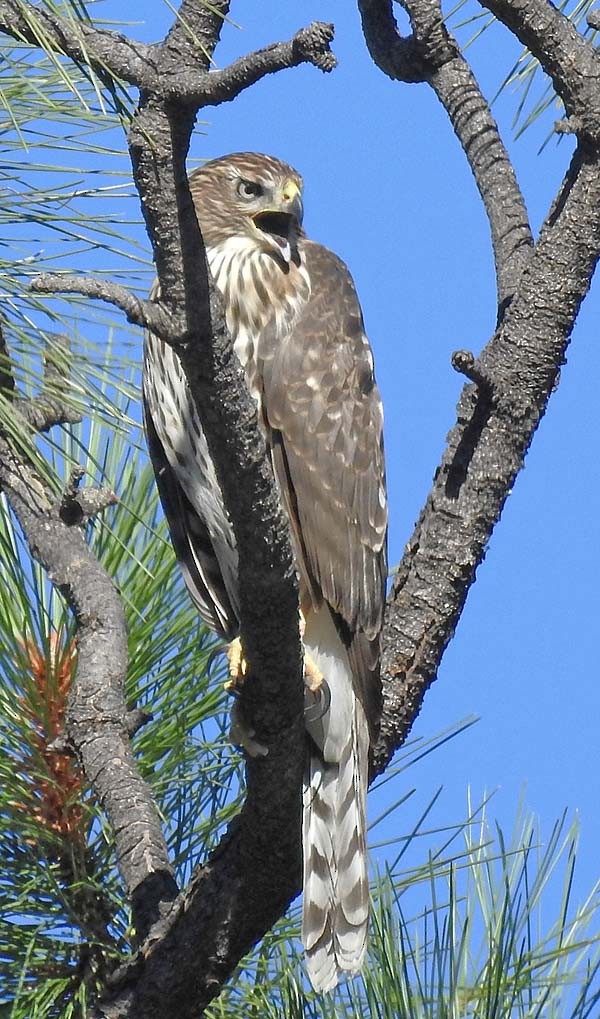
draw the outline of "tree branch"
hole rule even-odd
[[[0,30],[16,39],[44,48],[50,47],[56,52],[63,53],[78,63],[88,65],[99,71],[109,70],[113,75],[139,87],[149,84],[156,78],[153,62],[154,47],[129,39],[120,33],[94,27],[83,21],[76,22],[59,16],[40,6],[33,7],[24,14],[23,5],[16,0],[0,0]]]
[[[174,322],[160,303],[141,299],[124,287],[101,278],[85,277],[60,273],[44,273],[34,278],[29,288],[36,293],[65,294],[77,294],[108,303],[122,310],[130,323],[149,329],[157,333],[168,342],[174,342],[182,335],[183,324]]]
[[[187,103],[164,103],[160,96],[144,91],[129,139],[134,174],[154,251],[162,300],[176,321],[185,320],[186,332],[177,348],[197,407],[202,409],[202,421],[237,540],[241,602],[241,633],[253,680],[244,687],[245,710],[261,742],[270,749],[267,757],[247,765],[247,798],[240,817],[209,863],[196,876],[191,887],[138,955],[133,970],[126,970],[113,1002],[102,1007],[102,1016],[162,1016],[166,999],[182,1018],[193,1015],[214,996],[243,953],[269,928],[297,890],[300,871],[301,783],[304,757],[303,691],[296,580],[287,526],[279,502],[255,410],[227,332],[220,295],[209,281],[203,244],[187,182],[185,160],[195,114]],[[176,59],[186,66],[186,33],[176,32]],[[188,16],[202,5],[191,1],[185,5]],[[169,52],[171,34],[164,44],[167,62],[175,59]],[[203,955],[198,954],[198,930],[203,938]]]
[[[544,226],[534,254],[530,255],[531,237],[524,203],[510,162],[488,108],[468,67],[444,24],[438,0],[407,0],[406,5],[426,78],[446,108],[478,184],[490,222],[497,269],[500,329],[477,360],[459,351],[453,363],[478,385],[465,388],[459,404],[458,417],[431,492],[394,581],[384,634],[385,704],[380,743],[375,752],[375,771],[383,770],[394,749],[406,739],[454,629],[477,568],[553,388],[580,304],[587,291],[598,257],[598,182],[597,141],[600,137],[599,60],[592,46],[582,38],[570,22],[545,0],[486,0],[485,5],[503,21],[538,58],[564,99],[573,127],[591,147],[588,157],[578,153]],[[367,43],[387,74],[402,79],[403,63],[393,64],[399,36],[388,0],[359,0]],[[525,405],[515,398],[525,384],[529,395]]]
[[[96,28],[84,21],[74,22],[38,6],[26,16],[17,0],[0,0],[0,30],[34,45],[49,46],[77,62],[89,65],[101,76],[108,72],[115,77],[167,99],[191,102],[197,109],[229,101],[266,75],[308,62],[324,71],[331,71],[337,63],[329,45],[333,37],[333,26],[316,22],[301,30],[288,42],[275,43],[239,59],[223,70],[208,71],[213,51],[229,8],[229,1],[220,0],[202,9],[192,0],[183,4],[162,48],[137,42],[116,31]]]
[[[394,581],[384,631],[384,710],[380,741],[375,751],[375,772],[380,772],[409,732],[455,628],[489,540],[556,383],[580,304],[587,292],[600,253],[600,158],[577,152],[544,228],[502,325],[470,370],[489,382],[494,397],[472,385],[465,387],[458,406],[458,423],[452,431],[432,489]]]
[[[101,281],[51,276],[37,280],[36,290],[83,292],[119,305],[132,321],[141,322],[177,348],[197,406],[202,409],[202,421],[237,540],[241,599],[241,631],[253,681],[244,687],[245,710],[261,742],[270,748],[268,758],[248,764],[248,798],[234,829],[165,921],[138,954],[133,1015],[163,1014],[165,999],[183,1015],[197,1014],[198,1003],[210,1000],[248,947],[264,934],[297,891],[300,871],[301,780],[304,763],[303,687],[296,579],[287,525],[279,503],[255,410],[227,332],[220,296],[209,280],[202,241],[187,181],[185,161],[198,103],[164,97],[165,87],[171,95],[177,75],[182,89],[189,80],[189,69],[200,64],[205,73],[222,24],[218,12],[200,0],[185,0],[165,42],[152,54],[160,88],[142,87],[138,112],[130,128],[129,143],[133,169],[156,262],[161,298],[159,309]],[[293,43],[294,58],[315,56],[320,46],[322,61],[330,33],[309,29]],[[87,775],[95,784],[111,774],[111,749],[103,745],[94,760],[83,754]],[[149,898],[155,913],[172,899],[172,885],[166,880],[162,888],[149,888]],[[127,972],[110,1014],[127,1014]],[[198,924],[203,928],[203,958],[198,960]],[[177,944],[178,964],[174,974],[170,948]],[[154,997],[160,985],[167,996],[158,1005]],[[77,697],[86,697],[78,682]],[[252,58],[245,67],[254,74]]]
[[[563,100],[569,117],[576,117],[579,133],[597,143],[600,139],[600,59],[592,43],[582,37],[570,20],[547,0],[481,0],[482,5],[491,11],[532,53],[552,80],[554,87]]]
[[[58,505],[58,513],[61,520],[70,526],[81,525],[107,508],[118,503],[118,499],[115,493],[107,488],[88,487],[80,488],[80,483],[85,473],[84,468],[76,467],[72,470]],[[128,720],[127,725],[127,731],[131,735],[131,728]]]
[[[429,71],[415,36],[403,37],[398,30],[394,16],[391,0],[359,0],[359,8],[366,45],[373,60],[383,73],[392,79],[409,83],[422,83],[427,81]]]
[[[216,105],[233,100],[245,89],[251,86],[267,75],[305,63],[310,63],[324,72],[329,72],[335,68],[337,61],[330,48],[334,33],[333,24],[315,22],[301,30],[288,42],[275,43],[238,60],[222,70],[212,71],[202,80],[200,90],[186,95],[187,99],[195,99],[201,106]]]
[[[118,591],[87,545],[82,531],[63,522],[43,483],[33,470],[18,458],[5,438],[0,437],[0,485],[21,525],[32,554],[47,571],[52,583],[60,590],[75,615],[77,625],[78,671],[70,694],[65,733],[98,797],[114,831],[117,859],[133,905],[135,920],[142,934],[155,917],[148,905],[153,900],[144,893],[149,885],[161,885],[161,899],[176,892],[158,815],[150,791],[138,772],[127,737],[127,711],[123,698],[123,686],[128,660],[125,616]]]
[[[406,82],[428,82],[446,110],[469,163],[484,205],[490,225],[496,272],[498,299],[498,320],[500,320],[514,293],[533,244],[525,204],[511,163],[488,105],[467,62],[463,57],[455,40],[445,26],[439,0],[407,0],[405,5],[411,19],[414,34],[406,40],[400,35],[393,14],[391,0],[358,0],[366,42],[374,61],[387,76]]]

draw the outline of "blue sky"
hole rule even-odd
[[[227,27],[216,57],[218,66],[269,41],[288,38],[311,19],[335,21],[338,69],[326,77],[310,66],[288,71],[261,82],[234,102],[205,113],[209,122],[196,134],[191,155],[199,160],[246,148],[271,153],[291,162],[305,177],[305,224],[308,234],[343,256],[354,275],[375,354],[378,380],[384,398],[391,516],[390,563],[397,563],[425,497],[454,417],[462,381],[449,365],[452,350],[466,347],[478,352],[492,333],[495,317],[495,285],[487,221],[463,154],[431,89],[390,82],[373,66],[364,47],[355,6],[339,0],[294,4],[263,0],[259,7],[241,1],[233,4],[232,15],[244,28]],[[581,896],[597,880],[597,845],[600,840],[599,687],[597,661],[600,488],[596,413],[600,368],[598,337],[599,290],[595,285],[583,309],[561,379],[491,543],[455,636],[413,731],[415,736],[427,737],[474,713],[481,721],[385,787],[394,798],[416,785],[412,803],[388,822],[388,836],[408,830],[439,784],[444,786],[434,817],[439,826],[464,818],[469,785],[476,800],[497,789],[489,810],[510,830],[524,786],[526,805],[539,815],[547,832],[565,806],[579,812],[583,832],[575,890]],[[538,151],[550,128],[551,114],[513,142],[510,127],[519,96],[507,89],[494,107],[537,230],[567,165],[572,143],[567,139]],[[487,96],[492,97],[521,50],[502,28],[495,25],[467,50]],[[139,38],[158,39],[172,17],[162,0],[134,5],[153,24],[130,29]],[[97,6],[98,15],[119,17],[119,6],[111,1]]]

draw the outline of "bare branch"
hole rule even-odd
[[[45,432],[57,424],[77,423],[82,420],[81,411],[68,404],[63,398],[56,398],[49,395],[41,395],[36,397],[17,400],[14,405],[15,412],[25,419],[34,432]]]
[[[44,273],[33,279],[31,285],[31,290],[38,293],[76,294],[103,301],[113,305],[124,312],[129,322],[155,331],[167,342],[174,342],[181,338],[183,329],[179,329],[162,306],[158,303],[141,299],[124,287],[103,279],[63,274],[54,274]]]
[[[80,483],[85,473],[82,467],[75,467],[71,472],[58,506],[58,513],[61,520],[70,526],[80,525],[110,506],[117,504],[119,500],[115,493],[107,488],[88,487],[80,488]]]
[[[20,523],[33,555],[48,572],[49,577],[65,597],[77,620],[78,669],[69,704],[66,733],[110,821],[114,833],[118,863],[133,902],[136,919],[142,933],[156,917],[147,915],[148,905],[156,900],[150,895],[146,901],[143,892],[153,882],[161,885],[161,899],[175,890],[159,819],[149,789],[139,775],[127,736],[127,711],[123,698],[123,685],[128,661],[125,617],[118,591],[87,545],[82,532],[65,524],[58,515],[42,482],[29,467],[18,459],[4,438],[0,438],[0,485]]]
[[[70,343],[67,337],[56,334],[53,338],[53,346],[46,349],[44,356],[44,372],[41,392],[38,396],[27,398],[20,397],[14,400],[13,405],[14,413],[24,420],[34,432],[46,432],[54,425],[80,422],[82,418],[80,411],[68,402]],[[17,395],[12,378],[12,389],[13,397]]]
[[[399,568],[389,602],[384,633],[384,712],[380,742],[375,753],[376,771],[383,770],[395,748],[405,739],[419,711],[425,692],[434,680],[441,657],[453,633],[485,549],[554,388],[580,304],[587,292],[600,252],[600,159],[576,153],[559,195],[541,231],[540,238],[501,327],[477,360],[478,374],[493,387],[493,401],[479,398],[475,385],[465,387],[458,408],[458,422],[451,434],[431,492]]]
[[[0,30],[20,40],[36,45],[52,46],[55,52],[63,53],[79,63],[87,64],[100,71],[109,70],[113,75],[139,87],[143,87],[156,81],[156,74],[153,62],[155,47],[131,40],[118,32],[95,28],[83,21],[68,20],[40,6],[32,7],[24,15],[22,5],[15,0],[0,0]]]
[[[484,374],[477,360],[471,351],[465,350],[458,350],[453,353],[451,360],[453,368],[478,386],[481,392],[489,398],[493,392],[493,383],[492,379]]]
[[[410,83],[422,83],[427,81],[429,72],[414,34],[406,38],[399,33],[393,13],[391,0],[359,0],[359,6],[362,22],[363,31],[368,50],[374,62],[382,72],[392,79]]]
[[[197,1014],[198,1002],[210,1000],[248,947],[265,932],[298,889],[300,870],[301,777],[304,763],[303,688],[296,580],[287,525],[280,506],[256,413],[228,336],[220,296],[209,281],[202,241],[187,181],[185,160],[198,105],[184,97],[199,65],[206,74],[228,2],[209,7],[201,0],[183,0],[177,20],[164,43],[152,54],[155,82],[146,78],[129,138],[133,170],[155,256],[162,304],[145,303],[104,281],[52,276],[39,277],[33,286],[39,291],[81,293],[118,305],[130,319],[176,345],[196,403],[203,410],[203,424],[235,532],[239,556],[242,637],[252,676],[244,691],[245,709],[261,741],[270,748],[268,758],[248,765],[248,799],[235,828],[171,914],[168,930],[160,923],[137,960],[142,967],[134,998],[149,1008],[158,987],[166,989],[169,1003],[183,1015]],[[79,747],[86,773],[103,797],[129,786],[113,773],[109,744],[96,745],[96,757],[86,754],[84,720],[94,718],[89,706],[90,685],[78,681],[72,721],[73,742]],[[274,57],[301,59],[329,65],[329,30],[319,26],[304,31]],[[145,892],[155,915],[161,904],[166,911],[174,888],[165,869],[154,886],[151,875],[134,892],[138,930],[146,932],[148,916],[138,916]],[[231,89],[242,83],[241,75],[267,73],[268,58],[262,55],[241,65],[220,80]],[[140,844],[154,836],[151,820],[139,828]],[[128,990],[117,996],[117,1014],[127,1014]],[[178,964],[174,974],[169,947],[177,944]],[[203,934],[202,960],[198,958],[198,926]],[[131,889],[129,860],[125,859],[125,875]],[[111,819],[119,830],[114,804]],[[164,1014],[164,999],[156,1014]]]
[[[405,5],[411,19],[414,35],[404,40],[399,32],[393,14],[391,0],[359,0],[365,38],[373,59],[388,76],[407,82],[428,81],[445,108],[464,151],[484,204],[490,225],[496,270],[499,321],[509,303],[530,253],[532,240],[526,207],[511,163],[488,105],[467,62],[463,57],[455,40],[444,24],[439,0],[408,0]]]
[[[220,37],[224,21],[230,9],[230,0],[211,0],[207,2],[200,0],[182,0],[174,22],[167,35],[162,48],[164,62],[160,69],[167,72],[171,67],[180,74],[183,67],[188,66],[191,61],[199,62],[203,70],[208,70],[212,60],[212,55]]]
[[[83,21],[74,22],[40,7],[31,10],[26,17],[16,0],[0,0],[0,30],[33,44],[43,43],[81,63],[87,63],[99,73],[107,72],[141,89],[149,90],[165,98],[186,99],[201,107],[228,101],[267,74],[308,62],[324,71],[333,70],[336,62],[329,45],[333,37],[333,26],[316,22],[301,30],[288,42],[275,43],[242,58],[223,70],[206,73],[230,3],[222,1],[207,7],[194,0],[184,3],[160,53],[157,47],[136,42],[117,32],[94,27]]]
[[[194,94],[187,93],[187,98],[193,98],[202,106],[217,105],[234,99],[243,91],[267,75],[305,63],[310,63],[327,73],[336,67],[336,58],[329,47],[334,35],[334,25],[325,23],[315,22],[309,26],[300,30],[291,41],[275,43],[238,60],[223,70],[212,71],[202,80],[200,90]]]
[[[557,92],[563,100],[569,117],[576,117],[581,126],[581,132],[597,144],[600,140],[600,58],[591,42],[583,38],[571,21],[548,0],[481,0],[482,4],[504,23],[531,52],[551,78]]]
[[[74,469],[60,504],[54,505],[49,490],[31,467],[19,459],[6,438],[0,434],[0,484],[22,528],[32,554],[48,572],[49,579],[61,591],[77,620],[78,671],[71,691],[62,743],[74,750],[113,827],[118,862],[132,901],[135,924],[141,938],[160,913],[157,903],[175,897],[176,891],[158,815],[150,791],[138,772],[129,743],[130,714],[124,702],[123,691],[128,659],[125,613],[118,591],[88,546],[81,530],[70,527],[115,502],[116,496],[103,489],[77,489],[84,471]],[[69,387],[69,338],[55,335],[52,347],[45,352],[42,394],[36,398],[15,400],[14,408],[35,430],[42,431],[57,423],[82,420],[67,404],[60,392]],[[0,339],[5,362],[11,364],[2,333]],[[72,519],[77,507],[79,520]]]

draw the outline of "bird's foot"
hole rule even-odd
[[[249,724],[244,715],[240,700],[236,698],[231,710],[231,723],[229,735],[231,742],[236,746],[240,747],[251,757],[264,757],[268,755],[268,748],[258,741],[254,739],[255,731]]]
[[[225,690],[235,698],[231,711],[231,722],[229,736],[232,743],[236,746],[241,748],[251,757],[265,757],[268,753],[268,748],[254,739],[255,731],[250,725],[245,717],[239,695],[243,687],[249,671],[247,661],[244,654],[240,638],[236,637],[228,646],[226,652],[228,663],[229,679],[224,683]]]
[[[304,652],[304,682],[305,686],[311,693],[315,694],[319,692],[325,677],[309,654]]]
[[[318,693],[324,680],[323,674],[309,654],[304,649],[304,683],[307,690],[314,694]],[[306,627],[306,620],[302,609],[300,609],[299,618],[299,631],[302,644]]]
[[[229,679],[225,682],[224,686],[227,691],[233,695],[243,687],[248,671],[248,664],[244,654],[240,638],[236,637],[227,647],[226,654],[228,661],[228,665]]]

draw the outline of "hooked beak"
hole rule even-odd
[[[298,264],[297,242],[299,230],[302,224],[303,210],[300,190],[294,181],[290,180],[279,190],[272,208],[262,211],[253,217],[255,226],[268,236],[270,240],[276,244],[278,253],[287,267],[293,259]]]

